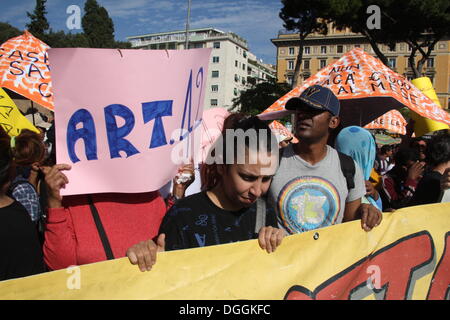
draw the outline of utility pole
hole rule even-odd
[[[188,49],[189,43],[189,26],[190,18],[191,4],[191,0],[188,0],[188,7],[187,14],[186,27],[185,44],[185,49]]]

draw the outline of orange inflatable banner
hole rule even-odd
[[[404,135],[406,134],[406,130],[407,122],[402,115],[398,110],[392,110],[378,118],[373,121],[363,128],[370,129],[384,129],[393,133],[396,133]]]
[[[392,109],[399,109],[405,106],[422,116],[443,123],[450,124],[450,115],[417,88],[403,76],[394,72],[376,58],[366,53],[360,48],[355,48],[345,54],[338,60],[322,69],[299,86],[289,92],[274,103],[259,116],[263,120],[272,120],[281,118],[293,112],[284,109],[286,102],[291,98],[299,95],[309,86],[317,84],[327,87],[333,91],[340,101],[341,105],[341,120],[344,126],[355,125],[364,126]]]
[[[37,103],[50,110],[54,110],[49,61],[47,51],[50,47],[27,31],[22,35],[8,40],[0,46],[0,86],[7,88]]]

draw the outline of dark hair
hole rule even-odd
[[[2,189],[6,184],[12,180],[14,173],[14,169],[13,158],[10,145],[10,140],[9,136],[2,136],[0,139],[0,193],[2,193]]]
[[[15,146],[13,149],[14,161],[16,165],[21,166],[30,166],[35,162],[39,162],[44,160],[45,154],[45,147],[41,139],[40,135],[32,131],[24,129],[15,139]]]
[[[445,132],[439,133],[432,137],[430,142],[426,150],[426,156],[428,164],[433,167],[446,162],[450,161],[450,133],[443,131]]]
[[[244,144],[246,149],[259,151],[265,147],[265,150],[269,153],[273,152],[275,147],[278,152],[278,144],[275,136],[267,124],[255,116],[250,116],[240,113],[232,113],[225,119],[222,131],[222,135],[217,140],[215,144],[211,147],[213,151],[209,155],[208,159],[210,160],[210,156],[215,158],[214,159],[213,163],[201,165],[201,177],[203,189],[209,190],[216,186],[220,181],[221,177],[217,170],[217,165],[234,163],[238,155],[242,151],[238,149],[238,141],[240,134],[238,133],[243,133],[244,137]],[[250,139],[246,134],[250,130],[254,130],[256,133],[256,144],[250,144]],[[228,142],[232,142],[234,159],[229,159],[228,156],[227,148],[232,147],[227,145]],[[232,130],[234,134],[232,141],[227,141],[227,133],[231,132],[228,130]],[[219,159],[223,161],[219,163],[215,162]],[[214,151],[219,151],[220,155]],[[242,131],[235,132],[240,129]]]
[[[393,147],[389,145],[383,145],[380,149],[380,153],[382,154],[386,154],[388,152],[393,150]]]
[[[419,160],[419,154],[417,150],[412,148],[407,148],[403,147],[405,148],[400,148],[397,152],[394,157],[395,165],[398,166],[406,166],[408,161],[414,161],[414,162]]]

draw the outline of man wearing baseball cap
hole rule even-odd
[[[340,121],[339,117],[340,105],[339,101],[330,89],[319,85],[313,85],[302,92],[300,96],[292,98],[287,102],[285,108],[295,112],[294,128],[296,137],[300,143],[290,145],[283,150],[279,168],[273,179],[268,195],[269,202],[276,210],[280,227],[284,228],[288,234],[299,233],[347,221],[361,219],[361,223],[364,230],[368,231],[381,222],[381,213],[368,205],[361,205],[361,199],[366,193],[364,180],[361,170],[351,158],[341,155],[333,148],[329,146],[327,142],[331,132],[338,127]],[[353,171],[349,176],[348,171]]]

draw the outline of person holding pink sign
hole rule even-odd
[[[153,192],[131,194],[115,193],[110,193],[83,195],[61,196],[60,191],[69,181],[63,171],[72,169],[70,165],[64,164],[58,164],[52,167],[43,168],[48,186],[48,219],[45,232],[45,240],[43,249],[45,262],[51,271],[75,265],[81,265],[125,256],[126,250],[134,243],[156,236],[166,209],[164,200],[157,191]]]
[[[41,167],[48,185],[48,217],[45,232],[45,239],[43,248],[45,261],[50,270],[55,270],[65,268],[72,265],[79,265],[114,259],[125,256],[126,250],[134,243],[156,236],[163,217],[167,211],[174,203],[174,199],[168,199],[166,204],[158,191],[143,193],[106,193],[66,196],[62,197],[59,192],[69,181],[64,171],[72,169],[70,165],[64,164],[57,164],[52,167]],[[178,198],[182,198],[186,189],[193,180],[189,180],[185,182],[174,183],[173,195]],[[179,172],[190,171],[191,164],[180,167]]]
[[[207,160],[204,183],[205,191],[194,194],[178,201],[174,204],[163,219],[156,242],[149,240],[138,243],[128,250],[127,255],[131,263],[139,266],[141,271],[150,270],[156,261],[156,255],[157,251],[185,249],[222,244],[253,239],[258,239],[259,246],[269,253],[274,252],[281,243],[285,235],[284,230],[278,229],[274,209],[267,207],[261,198],[267,191],[278,166],[278,142],[268,126],[256,117],[247,117],[241,114],[232,114],[225,121],[222,136],[213,147],[214,157]],[[251,136],[254,132],[256,139],[252,142]]]

